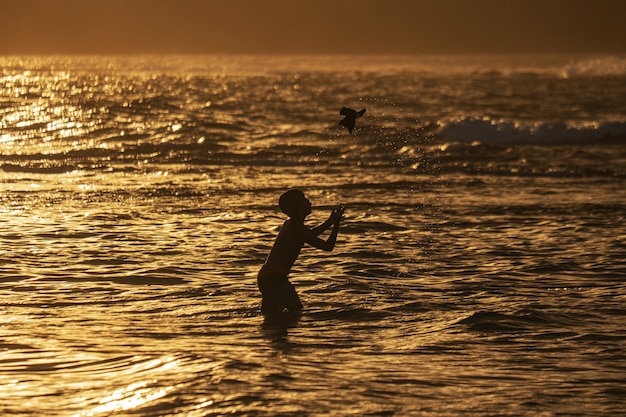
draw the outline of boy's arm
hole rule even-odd
[[[343,218],[344,206],[337,206],[333,211],[328,221],[319,226],[323,226],[327,223],[334,225],[331,233],[326,241],[323,240],[318,237],[313,230],[310,230],[303,226],[303,237],[305,242],[313,247],[327,251],[332,251],[335,245],[338,233],[340,222]]]
[[[338,212],[341,211],[340,215],[344,215],[343,214],[344,207],[341,205],[333,208],[333,209],[328,219],[323,223],[311,229],[311,232],[316,236],[318,236],[325,231],[330,227],[336,222],[336,217]]]
[[[335,245],[338,233],[339,226],[339,222],[335,222],[333,226],[331,233],[326,241],[317,237],[312,230],[307,229],[303,227],[302,233],[304,241],[308,244],[316,248],[327,251],[332,251]]]
[[[333,214],[331,213],[330,217],[323,223],[311,229],[311,232],[316,236],[318,236],[328,229],[333,223]]]

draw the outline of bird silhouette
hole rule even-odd
[[[352,109],[344,107],[340,110],[340,115],[346,116],[338,124],[345,126],[348,130],[350,135],[355,127],[355,123],[356,119],[362,116],[366,112],[365,108],[359,111],[358,112]]]

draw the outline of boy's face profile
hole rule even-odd
[[[310,201],[303,193],[302,196],[302,213],[304,214],[304,218],[305,217],[310,214],[311,214],[312,208],[312,206]]]
[[[312,206],[310,201],[302,192],[299,197],[295,202],[294,207],[294,214],[293,212],[294,217],[298,217],[303,219],[311,213]]]
[[[287,192],[281,196],[280,207],[283,212],[291,217],[295,217],[304,219],[307,215],[311,214],[312,207],[310,202],[303,193],[299,190],[294,189]]]

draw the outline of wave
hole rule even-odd
[[[510,77],[532,75],[562,78],[613,76],[626,76],[626,56],[617,55],[591,56],[541,55],[522,55],[484,55],[450,56],[431,59],[433,74],[444,74],[455,75],[464,74],[477,76],[484,75],[492,75]]]
[[[575,126],[564,123],[547,123],[525,124],[517,122],[482,119],[465,118],[446,123],[441,122],[436,135],[448,142],[465,143],[477,143],[497,145],[527,144],[536,145],[587,144],[610,141],[618,141],[622,142],[626,140],[626,122],[612,122],[594,123],[590,125]]]
[[[25,69],[36,71],[46,71],[51,68],[62,68],[77,74],[92,74],[95,70],[105,74],[122,73],[139,75],[154,74],[197,76],[264,76],[270,74],[334,73],[338,71],[395,75],[399,74],[436,75],[440,76],[493,74],[514,76],[522,74],[547,75],[561,77],[626,75],[626,55],[582,55],[490,54],[414,55],[391,55],[173,55],[108,56],[104,59],[100,56],[0,56],[0,62],[7,71],[21,71]],[[69,78],[69,71],[58,75]]]
[[[621,76],[626,75],[626,57],[610,56],[605,57],[598,57],[574,60],[569,63],[564,67],[561,75],[565,78],[580,76]]]
[[[569,327],[574,323],[567,315],[555,313],[544,313],[539,311],[527,309],[516,312],[507,314],[493,311],[481,311],[475,312],[470,316],[458,321],[457,324],[465,326],[471,331],[482,333],[516,333],[544,331]],[[563,332],[559,334],[562,337],[575,335],[572,333]]]

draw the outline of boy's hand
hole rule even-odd
[[[344,219],[344,217],[345,205],[341,204],[332,209],[334,210],[333,211],[331,215],[335,224],[339,224],[340,221]]]

